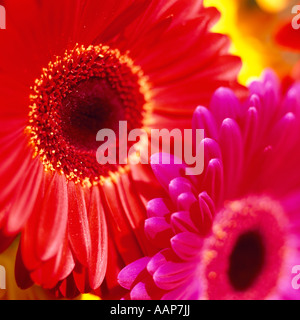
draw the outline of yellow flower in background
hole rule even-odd
[[[279,24],[285,19],[292,18],[291,9],[298,2],[293,0],[212,0],[204,0],[205,6],[215,6],[221,13],[221,19],[213,31],[228,34],[232,40],[232,47],[231,52],[241,57],[243,61],[243,67],[241,71],[239,79],[242,84],[246,84],[250,78],[259,76],[264,69],[270,67],[276,70],[279,76],[283,77],[291,72],[292,67],[299,59],[299,55],[285,50],[274,42],[274,33]]]
[[[100,297],[90,294],[82,294],[82,296],[81,294],[77,300],[101,300]]]
[[[281,11],[289,7],[294,1],[286,0],[256,0],[256,2],[260,7],[263,10],[267,12],[276,13]]]

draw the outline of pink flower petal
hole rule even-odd
[[[161,300],[200,300],[202,296],[203,289],[202,289],[200,281],[193,279],[193,280],[188,282],[177,288],[171,291],[170,291],[164,295],[163,296]]]
[[[197,233],[199,231],[198,229],[191,218],[190,213],[191,212],[185,211],[178,211],[180,212],[173,213],[171,216],[171,222],[174,233],[186,232],[193,232]]]
[[[157,153],[159,154],[154,154],[151,158],[151,166],[156,177],[163,187],[167,190],[168,190],[169,184],[173,179],[177,177],[184,176],[185,174],[185,169],[188,167],[184,164],[175,164],[175,162],[179,163],[181,161],[175,157],[175,156],[164,153]]]
[[[192,121],[193,129],[204,129],[205,131],[205,136],[210,138],[217,139],[218,135],[218,132],[216,123],[214,117],[210,111],[206,108],[200,106],[195,110]]]
[[[175,235],[171,240],[171,245],[175,253],[182,259],[186,261],[191,261],[196,260],[200,261],[200,257],[199,257],[203,243],[203,238],[200,238],[200,236],[194,233],[186,232]]]
[[[165,249],[160,251],[152,257],[147,266],[147,269],[150,275],[152,275],[156,272],[158,268],[164,264],[169,261],[174,261],[178,260],[176,256],[172,250],[170,249]]]
[[[213,114],[218,127],[219,127],[226,118],[230,118],[235,119],[240,112],[240,105],[239,101],[232,90],[226,88],[220,87],[222,88],[217,89],[212,98],[211,101],[209,109]]]
[[[158,217],[152,217],[154,218],[150,218],[145,221],[145,232],[147,236],[151,241],[151,242],[159,248],[165,248],[169,246],[169,242],[171,237],[173,236],[173,232],[170,225],[165,219],[166,218]]]
[[[118,276],[118,281],[120,285],[128,290],[130,290],[136,281],[139,275],[145,270],[150,259],[149,257],[145,257],[140,259],[139,259],[128,265],[123,269],[121,271]]]
[[[236,193],[237,183],[240,178],[242,168],[244,151],[243,146],[243,142],[241,133],[240,129],[238,125],[234,120],[230,119],[225,119],[222,124],[220,131],[220,136],[219,141],[222,152],[223,157],[224,175],[224,188],[225,196],[229,197]]]
[[[170,213],[170,211],[165,202],[164,199],[160,198],[156,198],[154,199],[149,201],[147,205],[147,214],[149,218],[154,217],[162,217]]]
[[[195,196],[192,192],[187,192],[180,194],[177,200],[177,206],[178,210],[183,211],[189,211],[193,205],[197,202],[197,200]]]
[[[206,190],[207,194],[209,194],[211,198],[215,201],[216,205],[219,205],[223,199],[224,185],[224,172],[222,164],[219,159],[212,159],[209,163],[206,172],[205,177],[203,181],[203,189]]]
[[[158,287],[164,290],[172,290],[186,282],[193,276],[195,265],[192,263],[184,263],[168,262],[159,267],[153,276],[154,281]]]
[[[169,193],[174,203],[176,203],[177,199],[178,196],[183,193],[187,193],[192,191],[192,186],[188,179],[181,177],[179,177],[172,180],[169,185]]]

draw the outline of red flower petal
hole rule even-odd
[[[104,278],[106,271],[107,264],[108,246],[107,238],[108,236],[106,221],[103,207],[101,203],[101,199],[98,187],[92,189],[91,193],[91,197],[90,204],[88,210],[88,214],[89,224],[91,239],[91,254],[89,268],[89,273],[90,285],[92,289],[98,288],[101,284]]]
[[[80,185],[76,185],[72,182],[68,182],[68,203],[69,207],[68,228],[68,233],[70,242],[75,255],[82,265],[87,267],[89,265],[91,249],[91,240],[87,210],[83,189]]]
[[[45,288],[52,289],[60,280],[64,279],[69,276],[69,275],[73,270],[75,265],[73,257],[69,247],[67,236],[60,246],[58,253],[52,258],[43,263],[35,270],[30,274],[35,283],[42,285]]]
[[[122,204],[119,193],[116,186],[116,183],[120,183],[119,181],[115,182],[108,181],[102,186],[103,192],[103,202],[106,213],[107,224],[109,227],[109,236],[116,245],[118,253],[125,263],[131,263],[133,260],[138,259],[143,256],[139,243],[134,231],[131,226],[130,221],[130,217],[127,217]]]
[[[37,254],[41,260],[47,260],[57,254],[65,236],[68,216],[68,200],[66,182],[64,177],[57,174],[55,174],[44,196],[38,220],[37,229],[38,231],[36,236],[35,245],[37,249]]]
[[[5,229],[4,229],[7,234],[17,234],[21,229],[31,214],[36,203],[40,188],[44,171],[42,166],[38,161],[33,161],[27,172],[19,183],[20,183],[19,190],[16,190],[16,199],[13,204],[10,208],[10,214],[8,215]]]

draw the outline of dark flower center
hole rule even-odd
[[[39,156],[44,166],[46,171],[57,171],[76,183],[90,186],[105,180],[110,175],[122,171],[122,166],[115,164],[100,165],[96,159],[96,152],[101,143],[96,141],[97,132],[102,129],[112,129],[118,139],[119,121],[127,121],[128,131],[143,127],[143,120],[146,113],[146,97],[150,90],[145,77],[140,67],[135,66],[133,62],[127,55],[123,55],[116,49],[111,49],[107,46],[99,45],[86,48],[82,46],[66,52],[62,58],[58,57],[45,68],[40,78],[36,80],[30,97],[31,103],[31,110],[29,114],[29,124],[26,131],[29,135],[31,144],[35,151],[35,156]],[[132,147],[129,143],[128,148]]]
[[[230,257],[230,265],[228,273],[229,278],[232,285],[236,290],[241,291],[247,290],[253,284],[255,280],[262,270],[264,262],[265,250],[262,238],[259,233],[254,231],[250,231],[240,236],[236,244]]]
[[[286,247],[287,222],[285,214],[280,204],[269,197],[263,196],[250,196],[243,199],[226,203],[224,209],[219,212],[213,225],[213,230],[212,234],[205,242],[203,256],[203,267],[207,283],[206,292],[208,299],[227,300],[238,300],[242,299],[251,300],[257,300],[264,299],[272,294],[280,278],[283,267],[285,263]]]
[[[109,85],[106,80],[96,78],[92,78],[83,82],[79,83],[77,87],[63,100],[61,107],[61,116],[64,120],[62,123],[62,130],[65,136],[72,145],[76,145],[80,148],[87,149],[96,149],[99,145],[95,139],[97,132],[101,129],[112,129],[118,137],[119,121],[127,120],[123,104],[120,98]],[[141,125],[141,113],[137,119],[137,126]]]

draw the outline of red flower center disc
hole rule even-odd
[[[57,57],[56,61],[48,63],[48,68],[44,68],[41,77],[37,79],[30,98],[31,102],[27,131],[30,137],[30,142],[35,151],[35,156],[40,156],[46,171],[57,171],[69,180],[89,186],[103,181],[112,172],[119,172],[125,169],[120,165],[114,164],[101,165],[97,163],[96,156],[97,147],[102,143],[96,141],[97,132],[102,129],[112,129],[118,138],[119,121],[127,121],[128,131],[142,127],[145,114],[146,97],[149,90],[149,86],[141,68],[135,65],[127,54],[123,55],[116,49],[112,49],[107,46],[99,45],[86,48],[82,46],[66,52],[62,58]]]

